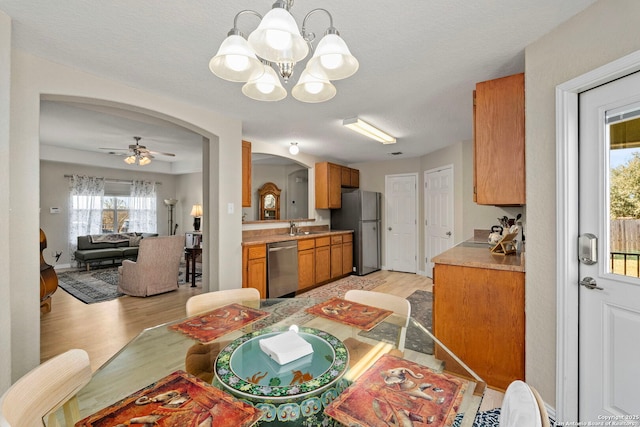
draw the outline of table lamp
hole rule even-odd
[[[199,231],[200,229],[201,218],[203,214],[203,212],[201,204],[194,204],[191,211],[190,215],[194,217],[194,221],[193,226],[195,231]]]

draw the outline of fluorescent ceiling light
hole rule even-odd
[[[362,120],[357,117],[346,119],[343,120],[343,125],[359,133],[384,144],[391,144],[396,143],[396,138]]]

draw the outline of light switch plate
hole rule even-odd
[[[228,214],[233,214],[234,212],[234,203],[228,203]]]

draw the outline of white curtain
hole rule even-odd
[[[157,233],[157,207],[155,183],[146,181],[136,181],[134,180],[131,187],[129,210],[129,231],[138,232],[142,232]]]
[[[77,237],[82,235],[99,234],[102,232],[102,198],[104,194],[104,178],[99,178],[84,176],[74,175],[70,178],[69,219],[69,249],[72,259],[77,248]]]

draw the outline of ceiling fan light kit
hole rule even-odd
[[[344,118],[343,123],[344,126],[361,134],[384,144],[391,144],[396,143],[396,138],[357,117],[345,119]]]
[[[234,27],[223,42],[215,56],[210,60],[209,67],[213,74],[223,79],[234,82],[246,82],[242,89],[243,94],[253,99],[264,101],[277,101],[287,97],[287,92],[280,82],[280,76],[286,84],[293,73],[295,65],[306,58],[312,48],[315,34],[306,30],[307,19],[315,13],[322,12],[328,15],[330,24],[292,91],[292,95],[299,101],[312,103],[327,101],[335,96],[337,90],[330,81],[350,77],[358,70],[359,64],[333,25],[332,15],[325,9],[319,8],[310,11],[304,18],[301,31],[299,31],[295,20],[289,11],[293,4],[294,0],[277,0],[265,17],[252,10],[244,10],[235,15]],[[261,18],[260,24],[249,36],[247,41],[237,26],[238,17],[245,14],[251,14]]]

